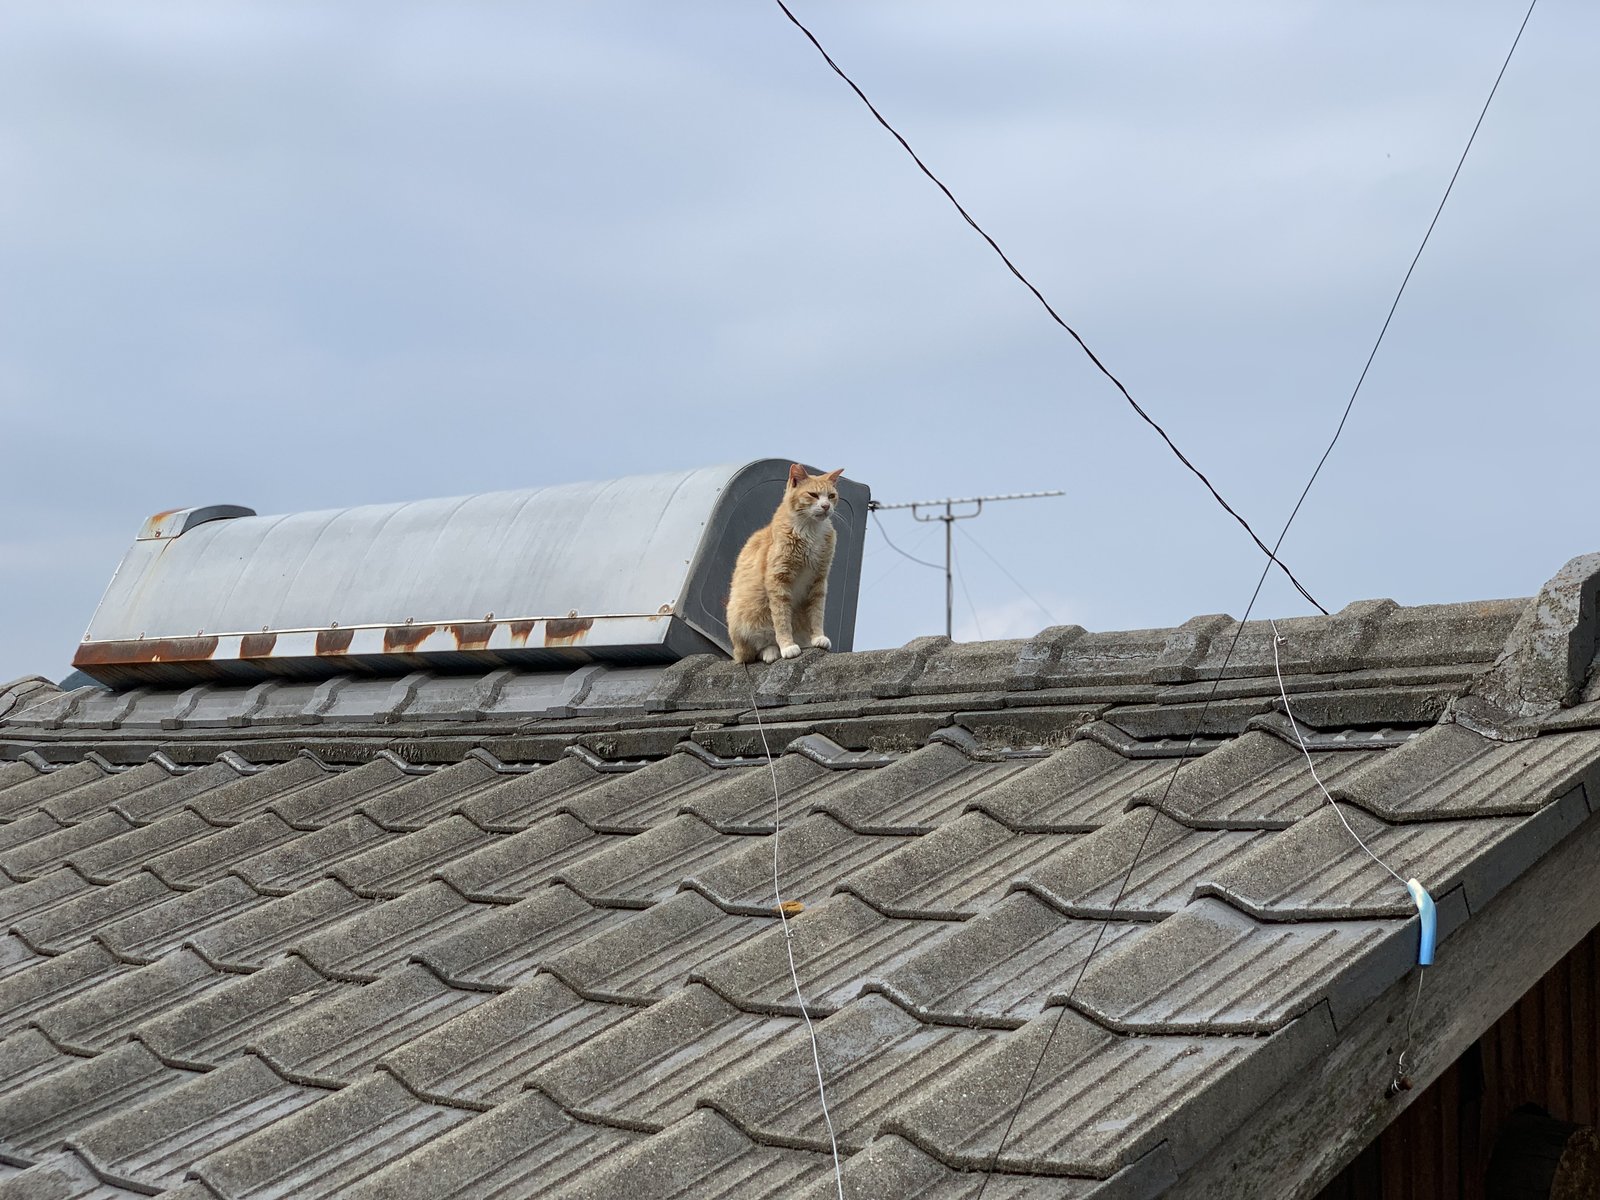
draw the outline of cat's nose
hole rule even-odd
[[[830,511],[831,505],[827,502],[821,502],[819,505],[820,512],[825,515]]]

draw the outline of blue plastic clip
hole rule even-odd
[[[1421,922],[1417,965],[1425,967],[1432,964],[1435,946],[1437,921],[1435,904],[1431,896],[1419,881],[1414,878],[1407,880],[1406,886],[1417,908]]]

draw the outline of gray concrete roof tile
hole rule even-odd
[[[841,1172],[845,1200],[979,1200],[980,1195],[986,1200],[1087,1200],[1092,1196],[1101,1199],[1097,1181],[952,1170],[898,1135],[889,1134],[874,1139],[864,1150],[849,1157]],[[838,1183],[831,1174],[800,1193],[794,1200],[837,1200]],[[1157,1195],[1159,1191],[1149,1190],[1139,1200]],[[1175,1182],[1175,1176],[1168,1176],[1165,1183]]]
[[[1380,757],[1369,769],[1329,786],[1337,798],[1350,800],[1388,821],[1527,814],[1577,786],[1600,760],[1600,731],[1553,734],[1514,743],[1494,742],[1455,724],[1433,726],[1408,745]]]
[[[1088,832],[1116,819],[1140,791],[1171,772],[1174,763],[1166,759],[1128,760],[1100,743],[1080,739],[998,782],[973,800],[972,806],[1019,832]]]
[[[185,1003],[230,980],[190,952],[178,952],[147,966],[125,971],[37,1014],[33,1021],[57,1045],[70,1052],[91,1055],[107,1049],[127,1038],[145,1019]]]
[[[102,1182],[79,1156],[70,1150],[47,1155],[35,1165],[9,1178],[4,1165],[0,1165],[0,1200],[135,1200],[145,1194]]]
[[[1186,1100],[1201,1094],[1233,1097],[1237,1103],[1258,1104],[1282,1076],[1300,1067],[1331,1041],[1331,1025],[1305,1017],[1268,1038],[1124,1037],[1112,1034],[1077,1014],[1052,1008],[1009,1037],[999,1038],[934,1082],[884,1125],[953,1167],[1067,1175],[1106,1179],[1166,1140],[1178,1144],[1179,1166],[1204,1134],[1191,1121],[1236,1121],[1243,1112],[1196,1114]],[[999,1145],[1009,1123],[1010,1135]]]
[[[530,981],[543,965],[569,946],[630,918],[629,910],[593,907],[567,887],[556,885],[537,891],[528,899],[510,906],[493,906],[476,916],[468,925],[418,950],[415,958],[454,986],[484,990],[502,990]]]
[[[1321,810],[1281,832],[1259,835],[1255,843],[1229,861],[1215,860],[1196,873],[1195,894],[1220,896],[1244,911],[1266,920],[1354,919],[1412,915],[1415,907],[1404,887],[1357,846],[1335,812],[1325,803]],[[1524,819],[1514,818],[1444,821],[1390,826],[1350,806],[1343,806],[1343,817],[1376,853],[1405,877],[1418,877],[1437,899],[1462,879],[1467,867],[1509,836]]]
[[[95,884],[110,884],[141,871],[144,863],[167,851],[182,847],[215,833],[217,829],[192,812],[180,811],[149,824],[132,828],[118,835],[71,852],[64,862]]]
[[[266,898],[239,879],[231,876],[193,891],[173,893],[167,888],[167,898],[150,907],[123,916],[99,928],[95,933],[96,939],[124,961],[139,963],[152,962],[186,944],[197,935],[267,902]],[[116,887],[128,887],[141,878],[156,878],[146,873]],[[215,963],[222,964],[218,958],[210,958]]]
[[[191,1163],[218,1152],[323,1098],[324,1092],[282,1080],[258,1059],[240,1058],[212,1072],[202,1073],[152,1098],[140,1097],[103,1119],[77,1131],[67,1140],[70,1147],[85,1157],[100,1178],[139,1189],[163,1190],[181,1183]]]
[[[182,890],[195,889],[222,878],[243,862],[292,841],[300,834],[272,813],[266,813],[215,833],[148,860],[144,866],[169,886]]]
[[[585,1000],[552,975],[539,975],[528,983],[494,997],[386,1053],[377,1061],[423,1099],[483,1109],[510,1099],[548,1063],[635,1015],[631,1008]]]
[[[414,831],[425,827],[440,818],[458,812],[462,803],[507,781],[509,777],[498,773],[480,760],[469,759],[425,776],[414,777],[374,798],[361,803],[359,812],[385,828],[398,831]]]
[[[690,972],[723,952],[745,945],[754,934],[776,923],[776,918],[731,916],[695,892],[682,892],[618,923],[603,928],[545,959],[543,965],[578,992],[593,999],[632,1004],[650,1003],[681,986]]]
[[[34,1158],[61,1148],[65,1141],[84,1128],[136,1100],[160,1095],[195,1077],[190,1073],[165,1066],[142,1045],[131,1043],[73,1065],[0,1095],[0,1144]]]
[[[683,801],[681,811],[697,816],[719,830],[732,833],[771,833],[777,816],[785,826],[811,811],[820,796],[840,782],[840,774],[800,754],[784,754],[775,758],[772,773],[764,766],[724,770],[715,779],[709,780]],[[777,774],[778,798],[775,804],[772,774]]]
[[[379,759],[354,769],[330,775],[312,775],[300,769],[287,778],[274,779],[274,790],[236,797],[230,811],[233,821],[262,812],[273,812],[295,828],[315,830],[342,821],[355,814],[360,807],[406,785],[416,777],[406,774],[390,761]],[[272,776],[295,763],[291,762],[273,768],[261,777]]]
[[[216,764],[176,776],[155,763],[147,763],[111,776],[92,787],[79,788],[46,801],[40,807],[68,825],[92,818],[106,811],[115,811],[135,824],[147,824],[212,789],[239,778],[228,766]]]
[[[385,1054],[487,1000],[486,994],[454,989],[420,966],[407,966],[385,975],[377,982],[339,992],[302,1009],[296,1016],[266,1032],[250,1035],[245,1044],[286,1078],[326,1087],[341,1087],[357,1079]]]
[[[352,992],[355,986],[326,980],[298,958],[290,959],[234,980],[147,1019],[133,1030],[135,1037],[169,1064],[205,1069],[225,1064],[255,1038],[269,1036],[276,1027],[295,1019],[317,1001]]]
[[[327,1096],[245,1138],[197,1160],[192,1169],[196,1177],[225,1198],[271,1195],[323,1200],[344,1195],[348,1189],[469,1119],[468,1111],[417,1101],[395,1078],[380,1073]]]
[[[453,934],[491,910],[489,906],[470,902],[444,883],[436,881],[397,898],[374,904],[359,902],[341,919],[314,932],[297,933],[285,946],[308,961],[322,973],[337,978],[371,982],[387,970],[405,963],[417,952]],[[326,885],[344,891],[341,886],[328,880]]]
[[[966,806],[970,789],[979,778],[988,781],[998,769],[1003,776],[1021,768],[995,764],[976,764],[957,749],[944,743],[933,743],[872,771],[853,771],[839,778],[815,804],[815,808],[860,833],[921,834],[960,814]]]
[[[513,1197],[543,1195],[594,1165],[610,1161],[642,1136],[636,1132],[570,1120],[551,1100],[536,1092],[526,1092],[486,1113],[472,1117],[389,1166],[347,1186],[341,1200],[410,1200],[422,1196],[451,1200],[496,1196]]]
[[[554,1096],[571,1112],[593,1120],[656,1131],[691,1114],[699,1099],[722,1077],[741,1066],[799,1024],[798,1020],[773,1019],[741,1012],[704,987],[691,986],[564,1054],[535,1074],[530,1083]]]
[[[794,955],[794,971],[809,1011],[813,1014],[834,1012],[860,993],[870,973],[892,971],[933,939],[949,931],[949,922],[888,919],[853,896],[834,896],[788,920],[787,945]],[[708,961],[690,976],[746,1011],[799,1016],[784,929],[771,922],[766,929],[751,936],[747,943]]]
[[[727,1200],[786,1200],[818,1179],[832,1177],[834,1167],[828,1154],[756,1143],[715,1112],[699,1110],[661,1132],[635,1142],[591,1167],[551,1194],[552,1200],[665,1200],[697,1194]]]
[[[507,835],[478,834],[477,847],[470,853],[454,858],[436,874],[469,898],[505,903],[524,899],[551,883],[567,865],[600,853],[624,840],[621,836],[596,833],[575,817],[560,812],[536,823],[519,833]]]
[[[243,860],[232,868],[233,872],[263,894],[278,896],[287,895],[318,880],[332,876],[339,867],[351,861],[382,853],[402,836],[385,830],[366,817],[354,815],[313,832],[303,833],[279,845]]]
[[[29,815],[0,825],[0,852],[7,852],[53,834],[63,831],[68,827],[44,811],[35,811]]]
[[[1125,944],[1097,956],[1073,994],[1073,1004],[1103,1025],[1120,1032],[1167,1033],[1270,1033],[1340,988],[1352,963],[1384,959],[1383,978],[1353,980],[1367,1003],[1407,971],[1415,962],[1416,934],[1401,921],[1296,922],[1266,927],[1215,899],[1202,899]]]
[[[10,884],[0,883],[0,928],[10,929],[36,915],[47,912],[56,905],[87,894],[95,890],[94,886],[70,869],[62,868],[24,883]]]
[[[63,766],[48,772],[40,772],[29,766],[30,775],[15,774],[12,781],[0,792],[0,820],[13,821],[40,811],[42,805],[52,797],[101,782],[112,777],[91,762],[85,761]]]
[[[870,995],[854,1001],[816,1025],[816,1051],[828,1089],[833,1128],[842,1149],[859,1150],[904,1106],[907,1097],[918,1095],[1002,1037],[997,1032],[924,1024],[882,996]],[[816,1098],[816,1069],[810,1040],[804,1029],[792,1029],[740,1065],[720,1073],[702,1094],[702,1102],[716,1109],[754,1139],[829,1151],[830,1141]]]
[[[1019,834],[979,811],[962,816],[886,855],[842,880],[839,890],[853,894],[887,916],[930,919],[965,920],[1008,892],[1013,881],[1039,861],[1059,851],[1079,834]]]
[[[1187,824],[1216,828],[1284,829],[1325,803],[1302,750],[1268,733],[1252,730],[1196,759],[1188,761],[1174,773],[1172,764],[1133,794],[1132,804],[1155,806]],[[1314,752],[1312,761],[1323,784],[1332,788],[1373,765],[1379,752]]]
[[[296,756],[287,761],[224,783],[192,799],[188,806],[212,823],[220,826],[235,824],[266,811],[269,804],[302,788],[338,777],[336,773],[307,756]]]
[[[719,774],[716,770],[690,754],[674,754],[635,771],[607,776],[564,798],[559,806],[597,831],[632,834],[642,832],[667,822],[679,815],[682,801]]]
[[[504,777],[499,786],[475,794],[461,804],[459,811],[481,827],[493,832],[514,833],[557,811],[574,811],[567,805],[586,790],[606,782],[612,777],[598,771],[578,757],[569,756],[527,773]]]
[[[1239,858],[1270,835],[1245,831],[1192,830],[1151,809],[1127,813],[1097,831],[1076,836],[1063,847],[1017,874],[1016,883],[1071,916],[1104,917],[1114,912],[1123,919],[1152,919],[1175,913],[1191,899],[1197,877],[1207,878],[1222,865]]]
[[[857,834],[827,815],[816,814],[783,828],[778,848],[778,868],[785,899],[816,903],[851,873],[912,839]],[[679,877],[685,885],[697,890],[728,911],[756,915],[771,914],[776,902],[773,889],[773,846],[769,836],[729,842],[723,854],[695,863]]]
[[[80,824],[45,832],[0,854],[0,870],[16,881],[32,880],[67,864],[70,857],[78,852],[120,836],[132,830],[134,826],[121,816],[107,812]]]
[[[412,834],[387,835],[372,848],[338,863],[328,873],[360,895],[381,898],[395,897],[445,874],[445,868],[505,840],[504,836],[486,833],[464,817],[452,815]]]
[[[869,974],[865,989],[884,993],[924,1020],[979,1026],[1017,1027],[1038,1014],[1059,984],[1072,981],[1098,941],[1097,956],[1144,929],[1140,923],[1069,918],[1027,892],[1013,892],[969,920],[951,926],[894,967]]]
[[[244,888],[258,898],[255,902],[208,913],[203,926],[186,942],[213,964],[230,971],[254,971],[289,952],[298,952],[325,931],[374,910],[376,902],[356,895],[335,880],[324,880],[270,901],[251,888]],[[223,885],[215,884],[192,895],[197,897]]]
[[[8,1094],[57,1071],[82,1061],[75,1056],[68,1055],[58,1049],[37,1029],[27,1028],[14,1033],[0,1041],[0,1095]]]
[[[0,979],[35,966],[45,956],[32,949],[25,940],[13,933],[0,934]]]
[[[605,847],[565,865],[552,879],[566,884],[592,904],[641,908],[671,895],[698,867],[756,839],[722,834],[695,817],[686,814],[632,837],[619,837]]]
[[[939,648],[928,656],[922,672],[907,684],[906,690],[913,695],[931,695],[945,692],[1002,691],[1026,686],[1032,677],[1019,678],[1019,665],[1033,644],[1031,639],[952,643]]]
[[[96,943],[91,943],[61,955],[42,958],[32,965],[13,972],[0,981],[0,1037],[7,1037],[34,1022],[38,1015],[54,1008],[127,969]]]

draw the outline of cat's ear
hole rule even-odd
[[[798,486],[808,478],[808,474],[804,467],[797,463],[790,466],[788,477],[788,482],[787,487],[792,488]]]
[[[843,472],[842,468],[828,473],[822,477],[829,481],[836,484]]]

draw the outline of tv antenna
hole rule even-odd
[[[931,500],[887,504],[874,501],[869,502],[869,510],[910,509],[914,519],[927,523],[939,521],[945,524],[945,565],[946,637],[953,637],[953,565],[952,534],[954,522],[981,516],[985,502],[992,502],[1064,496],[1062,490],[1052,490],[973,497],[954,497]],[[957,506],[972,506],[972,511],[957,511]],[[942,506],[943,512],[932,511],[926,515],[920,510],[935,510]]]

